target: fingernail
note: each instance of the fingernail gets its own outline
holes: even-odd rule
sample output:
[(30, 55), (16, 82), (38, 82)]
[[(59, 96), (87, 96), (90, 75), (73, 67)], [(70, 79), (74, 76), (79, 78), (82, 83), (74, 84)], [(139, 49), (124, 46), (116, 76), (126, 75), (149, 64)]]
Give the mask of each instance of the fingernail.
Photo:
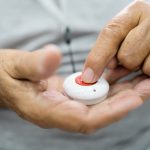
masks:
[(94, 71), (90, 68), (85, 68), (87, 69), (83, 72), (82, 76), (82, 80), (87, 83), (91, 83), (95, 82), (95, 80)]

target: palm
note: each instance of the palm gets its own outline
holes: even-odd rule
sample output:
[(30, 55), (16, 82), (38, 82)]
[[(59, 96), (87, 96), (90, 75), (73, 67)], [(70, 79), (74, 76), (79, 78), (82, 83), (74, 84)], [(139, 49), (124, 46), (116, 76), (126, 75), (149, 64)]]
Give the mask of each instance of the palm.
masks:
[[(114, 83), (119, 79), (127, 73), (121, 73), (116, 71), (116, 73), (109, 73), (105, 75), (105, 77), (111, 85), (108, 97), (105, 101), (96, 105), (90, 106), (86, 106), (83, 104), (76, 101), (71, 100), (63, 94), (62, 83), (63, 85), (63, 79), (55, 76), (48, 79), (48, 85), (46, 89), (41, 90), (37, 88), (37, 84), (29, 81), (15, 80), (15, 86), (19, 88), (15, 90), (20, 91), (16, 98), (17, 99), (16, 104), (17, 107), (13, 108), (21, 117), (34, 123), (42, 127), (47, 128), (60, 128), (68, 131), (83, 132), (90, 132), (96, 129), (104, 127), (112, 122), (116, 121), (124, 116), (130, 111), (134, 109), (141, 104), (144, 100), (150, 96), (149, 92), (150, 90), (150, 79), (145, 76), (141, 76), (134, 79), (130, 81), (126, 81), (121, 83)], [(44, 95), (45, 91), (48, 94)], [(110, 83), (114, 82), (113, 84)]]
[[(112, 83), (111, 81), (111, 77), (106, 74), (105, 73), (105, 78), (107, 78), (107, 79), (110, 84), (110, 89), (107, 99), (110, 97), (114, 96), (116, 94), (121, 91), (126, 90), (133, 90), (134, 92), (135, 88), (138, 88), (138, 90), (142, 90), (138, 92), (150, 92), (148, 91), (149, 89), (147, 88), (150, 88), (149, 83), (150, 83), (150, 79), (146, 76), (144, 75), (140, 75), (135, 78), (131, 79), (132, 80), (127, 80), (120, 82), (116, 82), (116, 81), (118, 78)], [(49, 78), (48, 83), (48, 90), (52, 90), (51, 89), (61, 92), (59, 93), (63, 93), (63, 89), (62, 86), (64, 79), (58, 76), (54, 76), (54, 77)], [(56, 81), (55, 84), (52, 84), (52, 82), (53, 82)], [(119, 78), (120, 80), (120, 77)]]
[[(65, 118), (65, 120), (59, 120), (63, 122), (63, 126), (60, 122), (57, 124), (61, 124), (58, 128), (62, 128), (66, 130), (76, 131), (81, 130), (80, 132), (84, 132), (84, 128), (86, 130), (84, 126), (79, 129), (74, 127), (78, 126), (75, 124), (79, 122), (74, 120), (80, 120), (82, 118), (89, 118), (86, 120), (87, 125), (92, 119), (94, 125), (94, 129), (103, 127), (119, 119), (124, 116), (124, 115), (135, 107), (139, 105), (139, 103), (142, 103), (141, 96), (144, 100), (145, 99), (149, 97), (150, 83), (150, 79), (147, 77), (142, 75), (135, 78), (129, 81), (120, 82), (120, 83), (115, 82), (111, 84), (109, 94), (107, 99), (103, 102), (93, 106), (86, 106), (78, 102), (71, 100), (67, 97), (62, 94), (63, 90), (62, 87), (63, 79), (62, 79), (58, 77), (54, 77), (49, 79), (48, 90), (54, 89), (53, 90), (53, 95), (57, 100), (57, 104), (55, 108), (59, 112), (59, 116), (61, 116), (61, 118)], [(122, 77), (124, 75), (118, 75), (118, 73), (113, 75), (107, 74), (105, 76), (109, 82), (112, 82), (112, 78), (115, 78), (116, 81)], [(124, 105), (123, 101), (126, 101), (126, 99), (138, 99), (136, 102), (136, 100), (132, 103), (128, 105), (130, 106), (125, 107), (121, 110), (117, 107), (123, 105)], [(52, 82), (57, 81), (54, 88)], [(71, 122), (74, 122), (74, 124), (70, 125)], [(59, 100), (59, 106), (58, 103), (58, 98)], [(63, 113), (63, 112), (67, 112), (68, 113)]]
[[(112, 84), (109, 92), (109, 97), (110, 97), (116, 94), (121, 91), (126, 90), (131, 90), (136, 91), (139, 95), (140, 96), (144, 96), (146, 93), (146, 96), (149, 92), (150, 88), (150, 79), (147, 77), (143, 75), (142, 75), (140, 76), (139, 76), (131, 80), (121, 82)], [(145, 97), (148, 98), (148, 96)]]

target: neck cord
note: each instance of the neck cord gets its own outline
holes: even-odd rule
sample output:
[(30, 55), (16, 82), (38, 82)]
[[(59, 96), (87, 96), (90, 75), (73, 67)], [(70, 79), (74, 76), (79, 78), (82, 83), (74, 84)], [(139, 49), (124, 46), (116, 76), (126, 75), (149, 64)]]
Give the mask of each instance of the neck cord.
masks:
[(70, 59), (72, 67), (72, 72), (75, 73), (76, 71), (75, 64), (73, 56), (73, 54), (71, 46), (71, 41), (72, 43), (71, 36), (71, 32), (69, 27), (66, 27), (65, 38), (64, 36), (65, 40), (65, 41), (68, 46), (68, 50), (70, 57)]
[(58, 7), (57, 8), (55, 4), (54, 6), (54, 1), (48, 0), (38, 0), (47, 11), (49, 13), (53, 13), (54, 16), (63, 24), (64, 24), (65, 28), (64, 33), (64, 38), (66, 45), (67, 43), (68, 49), (68, 50), (70, 58), (70, 62), (72, 66), (72, 72), (75, 73), (76, 71), (75, 64), (73, 56), (73, 54), (71, 46), (71, 41), (72, 43), (71, 36), (71, 31), (68, 24), (67, 20), (65, 19), (65, 15), (63, 14), (65, 14), (64, 10), (65, 12), (65, 2), (64, 0), (60, 0), (62, 8), (62, 10), (64, 13), (62, 13)]

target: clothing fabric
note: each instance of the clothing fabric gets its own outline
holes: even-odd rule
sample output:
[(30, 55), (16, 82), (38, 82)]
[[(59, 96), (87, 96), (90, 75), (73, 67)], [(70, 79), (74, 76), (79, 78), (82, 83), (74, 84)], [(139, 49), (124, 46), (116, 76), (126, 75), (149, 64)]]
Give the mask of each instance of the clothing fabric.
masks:
[[(58, 45), (61, 48), (63, 56), (62, 65), (59, 70), (59, 73), (66, 75), (72, 73), (72, 65), (70, 64), (70, 60), (69, 51), (71, 50), (73, 53), (73, 60), (75, 64), (76, 71), (81, 71), (85, 59), (89, 51), (93, 45), (101, 29), (109, 19), (110, 19), (132, 0), (120, 0), (115, 4), (114, 0), (84, 0), (80, 1), (72, 0), (10, 0), (12, 1), (6, 0), (0, 0), (0, 16), (1, 20), (0, 27), (0, 48), (7, 48), (22, 49), (32, 51), (40, 48), (47, 44), (53, 43)], [(67, 46), (65, 38), (66, 27), (69, 27), (70, 31), (71, 41), (71, 46)]]
[[(63, 55), (63, 59), (60, 67), (58, 73), (62, 75), (67, 75), (72, 73), (72, 66), (70, 58), (70, 49), (73, 54), (73, 61), (75, 64), (76, 71), (81, 71), (83, 66), (84, 61), (89, 51), (93, 45), (100, 31), (105, 24), (110, 19), (123, 8), (133, 0), (121, 0), (117, 1), (113, 0), (49, 0), (0, 0), (0, 48), (22, 49), (24, 50), (31, 51), (42, 48), (44, 45), (53, 43), (59, 46)], [(89, 136), (78, 134), (69, 133), (55, 129), (45, 130), (46, 129), (41, 129), (21, 119), (14, 113), (8, 110), (0, 110), (0, 150), (61, 150), (117, 150), (150, 150), (150, 119), (149, 115), (150, 102), (146, 102), (143, 106), (129, 114), (125, 119), (98, 131), (94, 134)], [(66, 41), (66, 28), (69, 27), (71, 40), (71, 45), (69, 46)]]

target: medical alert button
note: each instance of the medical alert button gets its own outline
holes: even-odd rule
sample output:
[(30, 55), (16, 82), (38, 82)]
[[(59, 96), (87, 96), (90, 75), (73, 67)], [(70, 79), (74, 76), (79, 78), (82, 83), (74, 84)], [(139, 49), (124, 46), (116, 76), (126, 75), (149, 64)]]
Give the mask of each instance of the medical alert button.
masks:
[(84, 83), (81, 78), (81, 72), (77, 72), (69, 76), (64, 82), (63, 87), (65, 92), (68, 96), (74, 100), (78, 101), (85, 104), (86, 105), (93, 105), (98, 103), (104, 100), (107, 96), (109, 89), (109, 85), (107, 81), (102, 77), (95, 83), (92, 84)]
[(75, 79), (76, 83), (82, 86), (89, 86), (95, 84), (97, 82), (93, 83), (86, 83), (82, 81), (81, 76), (81, 75), (77, 76)]

